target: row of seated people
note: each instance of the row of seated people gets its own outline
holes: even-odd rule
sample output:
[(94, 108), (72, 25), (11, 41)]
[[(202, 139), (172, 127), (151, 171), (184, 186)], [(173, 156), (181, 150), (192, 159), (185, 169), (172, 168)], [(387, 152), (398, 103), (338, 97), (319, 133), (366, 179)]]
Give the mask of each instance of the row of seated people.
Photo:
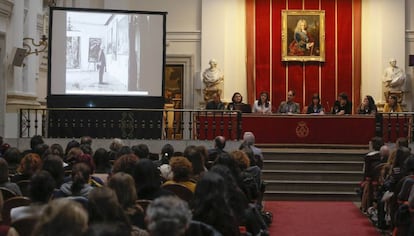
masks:
[[(321, 103), (321, 100), (319, 94), (313, 94), (312, 99), (312, 103), (307, 106), (304, 106), (303, 110), (301, 111), (299, 103), (295, 102), (295, 90), (289, 90), (287, 96), (287, 100), (281, 102), (276, 112), (279, 114), (297, 114), (301, 113), (306, 114), (322, 114), (329, 113), (339, 115), (352, 114), (352, 102), (348, 100), (348, 95), (345, 93), (340, 93), (337, 101), (334, 102), (334, 106), (327, 112)], [(220, 97), (217, 93), (213, 95), (213, 100), (207, 103), (206, 109), (211, 110), (221, 110), (225, 109), (232, 110), (239, 110), (246, 113), (251, 113), (249, 112), (264, 114), (272, 114), (272, 106), (270, 100), (269, 94), (265, 92), (260, 93), (259, 99), (254, 102), (253, 106), (243, 103), (243, 99), (241, 93), (235, 92), (232, 97), (232, 102), (225, 107), (224, 103), (220, 101)], [(370, 114), (375, 115), (378, 111), (372, 96), (366, 95), (357, 110), (357, 114)], [(384, 112), (402, 112), (401, 106), (398, 102), (398, 98), (394, 95), (390, 95), (387, 102), (384, 107)]]
[[(124, 145), (120, 139), (114, 139), (108, 151), (102, 148), (92, 151), (92, 139), (88, 137), (80, 142), (74, 141), (69, 142), (65, 152), (60, 144), (46, 145), (39, 135), (31, 139), (31, 149), (20, 153), (17, 148), (10, 147), (0, 154), (0, 209), (2, 213), (2, 221), (0, 225), (0, 235), (15, 235), (16, 231), (26, 233), (28, 229), (32, 229), (34, 235), (242, 235), (266, 235), (270, 213), (263, 217), (260, 200), (262, 193), (261, 169), (256, 165), (263, 160), (260, 150), (254, 146), (254, 134), (246, 132), (243, 143), (237, 151), (225, 152), (225, 138), (220, 136), (215, 139), (213, 148), (207, 150), (204, 146), (189, 146), (182, 152), (175, 151), (173, 145), (167, 144), (162, 148), (159, 158), (152, 159), (148, 147), (144, 144), (131, 147)], [(24, 195), (16, 183), (23, 180), (29, 180), (27, 195), (19, 198), (26, 198), (25, 204), (10, 209), (11, 202), (17, 200), (3, 193), (10, 192), (17, 196)], [(20, 223), (30, 219), (30, 224), (21, 228)], [(17, 166), (12, 166), (15, 161), (20, 161)], [(1, 210), (3, 204), (7, 211)]]
[(385, 145), (380, 137), (375, 137), (371, 140), (373, 151), (365, 155), (365, 163), (364, 178), (361, 183), (361, 209), (372, 221), (377, 227), (385, 232), (389, 231), (394, 235), (405, 236), (414, 235), (414, 188), (411, 187), (414, 185), (414, 156), (411, 152), (406, 138), (401, 138), (397, 140), (395, 148), (391, 151), (389, 146)]

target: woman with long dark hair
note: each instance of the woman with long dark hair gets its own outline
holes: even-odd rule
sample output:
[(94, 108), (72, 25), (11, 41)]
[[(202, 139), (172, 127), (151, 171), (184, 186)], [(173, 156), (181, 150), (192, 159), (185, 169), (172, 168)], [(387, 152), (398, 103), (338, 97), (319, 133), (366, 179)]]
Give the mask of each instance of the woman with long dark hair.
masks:
[(358, 110), (358, 114), (370, 114), (375, 115), (377, 112), (377, 107), (375, 104), (375, 102), (372, 96), (368, 95), (364, 97), (363, 101), (360, 106)]
[(307, 110), (307, 114), (324, 114), (324, 110), (323, 106), (322, 106), (320, 101), (320, 97), (318, 93), (314, 93), (312, 97), (312, 101), (310, 105), (308, 106)]
[(257, 113), (268, 114), (272, 112), (272, 111), (269, 95), (267, 92), (261, 92), (259, 98), (259, 99), (254, 102), (252, 111), (253, 113)]
[(388, 104), (387, 102), (384, 106), (384, 111), (385, 113), (398, 112), (402, 112), (402, 109), (399, 103), (398, 104), (398, 99), (396, 95), (390, 95), (388, 98)]
[(239, 235), (238, 226), (234, 215), (227, 201), (227, 192), (228, 192), (224, 178), (218, 174), (211, 172), (207, 172), (199, 181), (196, 187), (194, 205), (193, 219), (208, 224), (212, 226), (221, 233), (226, 236)]

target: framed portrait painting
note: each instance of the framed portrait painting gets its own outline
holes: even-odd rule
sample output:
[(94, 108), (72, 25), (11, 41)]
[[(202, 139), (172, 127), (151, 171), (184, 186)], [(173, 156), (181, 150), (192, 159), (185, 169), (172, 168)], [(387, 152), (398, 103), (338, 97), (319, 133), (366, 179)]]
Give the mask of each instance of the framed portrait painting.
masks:
[(318, 11), (310, 10), (304, 10), (300, 11), (294, 10), (282, 10), (282, 61), (314, 61), (325, 62), (325, 11), (323, 10)]

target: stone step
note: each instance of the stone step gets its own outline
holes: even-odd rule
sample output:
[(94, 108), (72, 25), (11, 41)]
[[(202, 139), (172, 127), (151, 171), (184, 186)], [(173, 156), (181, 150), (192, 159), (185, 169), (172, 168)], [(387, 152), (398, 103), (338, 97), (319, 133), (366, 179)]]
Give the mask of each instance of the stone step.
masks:
[(326, 152), (323, 150), (318, 150), (317, 152), (309, 150), (309, 153), (305, 150), (292, 150), (292, 152), (281, 152), (280, 150), (276, 151), (264, 150), (263, 153), (265, 160), (295, 160), (299, 161), (301, 160), (305, 161), (309, 160), (316, 161), (363, 161), (364, 156), (368, 152), (341, 152), (336, 153), (332, 151)]
[(359, 181), (320, 181), (286, 180), (270, 180), (266, 182), (266, 191), (293, 191), (316, 192), (355, 192), (355, 189), (359, 187)]
[(262, 170), (262, 179), (266, 181), (271, 180), (293, 180), (316, 181), (360, 181), (363, 176), (363, 171), (325, 171), (317, 170), (319, 171), (311, 170)]
[(293, 201), (297, 200), (304, 201), (354, 201), (360, 201), (359, 196), (354, 192), (339, 192), (337, 191), (333, 192), (317, 191), (313, 192), (309, 191), (266, 191), (264, 196), (264, 200), (270, 201), (285, 200)]
[(306, 160), (308, 161), (298, 160), (264, 160), (264, 170), (335, 170), (346, 171), (363, 170), (364, 162), (360, 161), (314, 161)]

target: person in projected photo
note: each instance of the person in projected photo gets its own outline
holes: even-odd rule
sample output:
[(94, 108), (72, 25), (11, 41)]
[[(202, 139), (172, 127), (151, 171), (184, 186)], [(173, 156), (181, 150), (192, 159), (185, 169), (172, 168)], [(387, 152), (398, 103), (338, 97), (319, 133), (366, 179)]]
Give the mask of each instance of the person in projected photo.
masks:
[(99, 84), (104, 84), (103, 80), (104, 72), (106, 72), (106, 57), (104, 51), (104, 46), (101, 46), (101, 48), (99, 52), (98, 61), (99, 80)]

